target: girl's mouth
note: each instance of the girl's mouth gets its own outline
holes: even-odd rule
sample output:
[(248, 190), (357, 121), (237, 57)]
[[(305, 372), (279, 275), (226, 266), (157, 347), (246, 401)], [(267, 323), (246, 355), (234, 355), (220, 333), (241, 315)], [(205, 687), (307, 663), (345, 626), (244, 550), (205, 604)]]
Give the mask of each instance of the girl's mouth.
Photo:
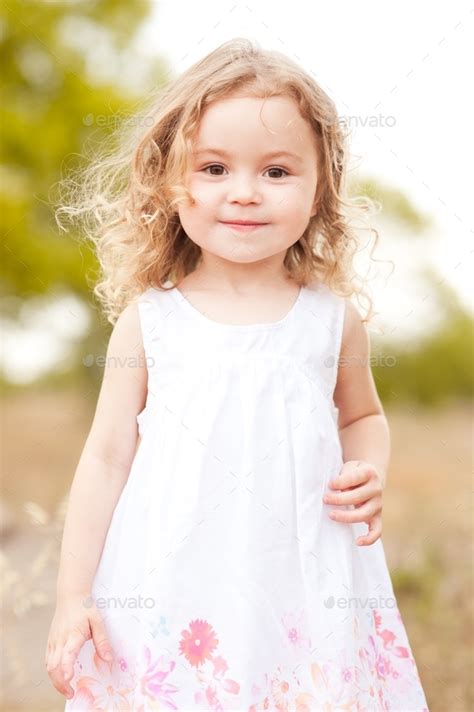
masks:
[(245, 232), (253, 230), (267, 225), (267, 223), (241, 223), (221, 222), (225, 225), (232, 229)]

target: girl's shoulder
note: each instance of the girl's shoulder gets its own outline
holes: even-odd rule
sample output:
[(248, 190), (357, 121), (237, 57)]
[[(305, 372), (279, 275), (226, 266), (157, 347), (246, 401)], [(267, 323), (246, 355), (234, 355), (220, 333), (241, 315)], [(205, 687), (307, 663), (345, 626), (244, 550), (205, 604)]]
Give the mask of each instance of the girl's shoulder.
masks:
[(363, 320), (360, 311), (353, 303), (349, 297), (341, 295), (326, 283), (319, 280), (314, 280), (307, 285), (306, 289), (314, 296), (315, 300), (332, 306), (343, 311), (346, 320), (352, 327)]
[(162, 286), (154, 285), (149, 285), (143, 289), (143, 291), (135, 298), (134, 302), (144, 302), (150, 300), (159, 300), (162, 294), (164, 295), (171, 290), (174, 286), (172, 282), (168, 280)]
[(146, 325), (150, 321), (155, 321), (161, 317), (166, 315), (172, 302), (170, 300), (170, 294), (173, 290), (172, 282), (168, 282), (162, 287), (151, 285), (147, 287), (137, 296), (133, 299), (132, 304), (137, 305), (138, 313), (141, 322)]
[(331, 296), (336, 299), (341, 297), (337, 294), (335, 290), (329, 286), (329, 284), (321, 280), (314, 278), (306, 285), (306, 289), (310, 290), (310, 291), (324, 296), (331, 297)]
[(362, 350), (367, 348), (369, 333), (360, 311), (350, 298), (339, 294), (326, 283), (318, 280), (314, 280), (306, 286), (310, 297), (309, 307), (314, 306), (314, 310), (325, 324), (342, 350), (349, 352), (355, 349)]
[(315, 279), (306, 285), (306, 291), (310, 303), (314, 305), (318, 312), (325, 311), (334, 318), (343, 318), (346, 311), (346, 307), (349, 302), (347, 298), (339, 294), (326, 283)]

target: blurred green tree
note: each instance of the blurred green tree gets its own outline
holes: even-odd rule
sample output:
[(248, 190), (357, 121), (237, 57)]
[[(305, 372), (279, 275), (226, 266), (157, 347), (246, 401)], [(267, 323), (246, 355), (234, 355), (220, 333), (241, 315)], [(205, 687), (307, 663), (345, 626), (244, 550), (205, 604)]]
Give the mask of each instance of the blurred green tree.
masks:
[[(139, 54), (131, 49), (132, 42), (150, 11), (150, 0), (105, 0), (101, 2), (31, 2), (23, 0), (8, 0), (1, 5), (0, 26), (0, 58), (2, 65), (1, 91), (3, 108), (0, 205), (3, 224), (3, 275), (1, 291), (4, 295), (15, 294), (23, 298), (45, 293), (61, 293), (64, 289), (91, 298), (86, 274), (95, 266), (94, 254), (71, 234), (60, 233), (54, 220), (54, 206), (50, 197), (51, 189), (59, 182), (63, 162), (81, 154), (84, 143), (92, 134), (98, 144), (113, 130), (116, 118), (128, 112), (138, 97), (132, 86), (125, 88), (119, 84), (125, 64), (131, 77), (134, 69), (143, 84), (144, 65), (140, 61)], [(163, 74), (162, 63), (158, 60), (146, 64), (148, 82), (159, 81)]]
[[(151, 60), (136, 49), (137, 38), (151, 11), (151, 0), (114, 0), (71, 2), (40, 2), (25, 0), (7, 0), (0, 8), (0, 59), (2, 63), (2, 138), (0, 204), (3, 233), (2, 279), (0, 293), (3, 308), (11, 319), (15, 319), (23, 301), (42, 295), (55, 297), (72, 291), (87, 305), (92, 317), (92, 325), (69, 359), (39, 381), (48, 387), (84, 381), (95, 390), (103, 374), (98, 366), (84, 367), (85, 354), (104, 354), (111, 326), (102, 317), (94, 302), (91, 286), (98, 265), (93, 251), (77, 232), (60, 233), (54, 219), (57, 195), (53, 191), (63, 176), (81, 166), (86, 145), (93, 142), (99, 146), (113, 134), (118, 121), (132, 113), (148, 90), (159, 86), (167, 80), (169, 69), (158, 56)], [(374, 371), (383, 400), (409, 398), (433, 404), (449, 394), (463, 395), (472, 390), (472, 376), (467, 362), (471, 356), (471, 320), (452, 295), (443, 294), (452, 306), (436, 334), (415, 345), (410, 352), (384, 340), (379, 348), (396, 356), (396, 367), (389, 369), (374, 364)], [(351, 194), (366, 195), (381, 203), (385, 217), (419, 235), (423, 234), (429, 222), (403, 193), (364, 176), (350, 185)], [(16, 294), (20, 299), (7, 299)]]
[(374, 339), (373, 360), (372, 370), (379, 394), (384, 403), (397, 403), (410, 401), (430, 407), (442, 405), (450, 401), (472, 401), (473, 393), (473, 322), (472, 317), (463, 306), (454, 290), (430, 270), (426, 269), (421, 275), (430, 289), (430, 293), (436, 297), (439, 323), (435, 330), (409, 345), (379, 337)]

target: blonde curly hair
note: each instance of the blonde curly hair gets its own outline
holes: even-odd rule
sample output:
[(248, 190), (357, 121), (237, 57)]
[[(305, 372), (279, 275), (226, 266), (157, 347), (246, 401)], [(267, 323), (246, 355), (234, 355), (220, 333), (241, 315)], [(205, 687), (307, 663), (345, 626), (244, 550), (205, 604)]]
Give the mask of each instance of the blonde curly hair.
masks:
[(316, 192), (317, 210), (299, 240), (287, 250), (283, 264), (300, 287), (315, 281), (323, 281), (344, 298), (355, 294), (369, 302), (365, 322), (372, 316), (372, 301), (353, 265), (359, 242), (353, 221), (362, 218), (362, 230), (369, 230), (376, 235), (370, 258), (379, 236), (375, 228), (368, 226), (365, 219), (374, 210), (374, 203), (367, 195), (348, 199), (346, 181), (348, 153), (345, 134), (334, 103), (310, 75), (283, 53), (262, 49), (248, 39), (236, 38), (222, 44), (175, 79), (156, 91), (147, 106), (119, 127), (112, 136), (113, 148), (107, 146), (73, 177), (62, 181), (63, 195), (67, 193), (56, 212), (57, 223), (63, 230), (62, 217), (79, 218), (85, 239), (93, 241), (101, 273), (93, 288), (109, 322), (114, 323), (124, 308), (149, 286), (167, 290), (166, 282), (177, 284), (198, 265), (202, 250), (185, 233), (180, 222), (177, 205), (192, 198), (184, 183), (188, 152), (204, 109), (212, 103), (236, 92), (262, 98), (285, 95), (295, 100), (302, 115), (313, 128), (319, 149), (318, 183)]

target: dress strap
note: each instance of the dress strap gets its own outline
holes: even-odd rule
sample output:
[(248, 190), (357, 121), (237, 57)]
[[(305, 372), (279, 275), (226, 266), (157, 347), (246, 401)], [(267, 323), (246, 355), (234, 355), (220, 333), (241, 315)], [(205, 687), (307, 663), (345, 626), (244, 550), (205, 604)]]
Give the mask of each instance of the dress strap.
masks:
[(151, 359), (156, 351), (156, 343), (160, 340), (161, 330), (160, 328), (161, 324), (159, 301), (160, 296), (155, 288), (150, 287), (138, 297), (137, 302), (144, 349), (146, 357)]
[(309, 285), (306, 290), (308, 297), (306, 301), (307, 311), (305, 318), (306, 325), (309, 329), (310, 337), (312, 341), (311, 351), (315, 354), (317, 361), (314, 365), (320, 377), (324, 395), (328, 400), (332, 399), (337, 380), (346, 304), (345, 298), (335, 293), (325, 283), (316, 282)]
[(169, 311), (168, 295), (163, 290), (159, 290), (153, 287), (148, 287), (136, 300), (138, 311), (148, 376), (147, 397), (145, 408), (137, 417), (140, 435), (144, 432), (149, 415), (156, 403), (156, 397), (159, 391), (159, 362), (163, 349), (162, 339), (164, 330), (164, 321)]

